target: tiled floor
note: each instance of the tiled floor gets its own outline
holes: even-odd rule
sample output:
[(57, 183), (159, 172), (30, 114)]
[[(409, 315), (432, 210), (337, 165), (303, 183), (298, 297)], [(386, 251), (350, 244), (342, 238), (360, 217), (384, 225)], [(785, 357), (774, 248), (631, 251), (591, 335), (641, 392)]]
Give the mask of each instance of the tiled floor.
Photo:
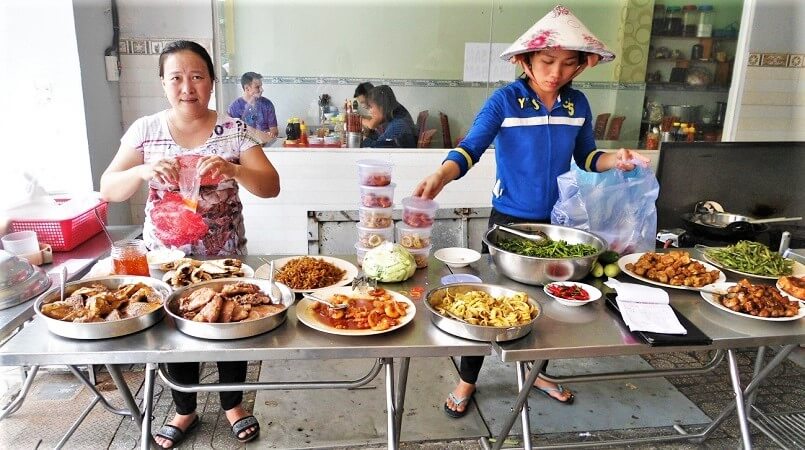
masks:
[[(68, 372), (52, 370), (40, 374), (22, 409), (0, 423), (0, 448), (52, 448), (92, 397)], [(474, 418), (451, 421), (439, 414), (423, 413), (421, 409), (431, 409), (437, 413), (447, 386), (453, 383), (456, 375), (444, 361), (426, 367), (419, 359), (412, 362), (411, 388), (406, 403), (405, 427), (420, 428), (419, 420), (428, 421), (428, 426), (445, 427), (438, 440), (428, 439), (425, 429), (409, 430), (403, 435), (411, 440), (403, 444), (403, 449), (478, 449), (479, 444), (474, 430), (479, 426), (495, 429), (499, 417), (489, 417), (494, 398), (479, 398), (481, 414)], [(246, 407), (259, 411), (272, 407), (272, 413), (263, 418), (263, 436), (251, 448), (322, 448), (316, 429), (326, 418), (332, 403), (304, 402), (302, 408), (292, 392), (272, 391), (264, 396), (246, 393)], [(611, 438), (626, 438), (660, 433), (675, 434), (670, 426), (642, 426), (645, 422), (635, 422), (620, 429), (597, 429), (587, 421), (577, 420), (582, 402), (570, 407), (559, 406), (552, 409), (555, 425), (543, 430), (535, 423), (534, 445), (584, 440), (595, 441)], [(703, 375), (676, 377), (657, 381), (673, 387), (674, 401), (689, 401), (694, 407), (690, 422), (698, 422), (698, 414), (714, 415), (732, 399), (726, 364), (722, 364), (714, 371)], [(120, 419), (97, 405), (64, 448), (87, 449), (107, 448), (130, 449), (138, 445), (137, 427), (129, 420)], [(766, 411), (802, 410), (805, 403), (804, 369), (791, 361), (787, 361), (771, 374), (758, 396), (757, 404)], [(188, 440), (183, 448), (220, 449), (243, 447), (230, 437), (228, 424), (218, 408), (218, 395), (210, 394), (199, 397), (202, 425)], [(376, 417), (362, 429), (371, 431), (354, 439), (350, 427), (339, 442), (327, 441), (326, 448), (354, 449), (382, 448), (385, 431), (383, 417)], [(640, 447), (661, 449), (736, 448), (739, 444), (739, 433), (736, 420), (732, 418), (704, 444), (678, 444)], [(648, 364), (656, 368), (678, 367), (701, 364), (708, 355), (696, 353), (675, 353), (649, 356), (631, 364)], [(306, 415), (305, 408), (318, 409), (316, 422), (294, 432), (313, 436), (309, 444), (284, 435), (280, 422), (297, 420)], [(494, 390), (493, 386), (514, 383), (510, 373), (498, 369), (490, 357), (479, 382), (479, 389)], [(155, 430), (173, 412), (169, 393), (158, 383), (155, 399)], [(0, 389), (8, 389), (0, 398), (0, 406), (5, 406), (19, 386), (20, 379), (17, 371), (2, 367), (0, 371)], [(106, 373), (101, 371), (98, 376), (98, 389), (109, 396), (114, 406), (122, 403)], [(580, 399), (593, 397), (604, 388), (597, 383), (574, 384)], [(754, 351), (740, 351), (739, 363), (745, 378), (751, 373)], [(129, 386), (141, 386), (143, 377), (142, 367), (134, 367), (125, 374)], [(373, 389), (343, 392), (354, 397), (383, 395), (379, 379)], [(754, 448), (777, 448), (774, 443), (753, 429)], [(349, 421), (355, 407), (345, 408), (332, 409), (333, 421)], [(541, 397), (531, 396), (532, 415), (541, 408), (551, 407)], [(250, 363), (248, 379), (257, 380), (261, 370), (260, 363)], [(331, 391), (319, 391), (319, 400), (343, 401)], [(208, 368), (204, 372), (205, 382), (214, 379), (215, 371)], [(622, 407), (633, 407), (634, 399), (624, 395)], [(555, 366), (557, 372), (568, 369), (566, 362), (558, 361)], [(262, 369), (266, 375), (281, 373), (281, 366), (272, 370)], [(385, 414), (379, 409), (357, 418)], [(642, 412), (652, 416), (661, 413), (654, 408)], [(516, 446), (520, 439), (514, 435), (507, 441)], [(433, 380), (434, 390), (426, 389), (429, 378)], [(469, 420), (473, 426), (461, 428), (464, 420)], [(644, 387), (640, 387), (635, 398), (640, 400)], [(590, 410), (607, 406), (593, 403)], [(297, 411), (286, 410), (294, 402)], [(361, 430), (361, 424), (351, 423), (353, 428)], [(260, 398), (263, 404), (255, 406), (255, 398)], [(567, 421), (566, 431), (559, 425)], [(350, 371), (343, 365), (340, 370)]]

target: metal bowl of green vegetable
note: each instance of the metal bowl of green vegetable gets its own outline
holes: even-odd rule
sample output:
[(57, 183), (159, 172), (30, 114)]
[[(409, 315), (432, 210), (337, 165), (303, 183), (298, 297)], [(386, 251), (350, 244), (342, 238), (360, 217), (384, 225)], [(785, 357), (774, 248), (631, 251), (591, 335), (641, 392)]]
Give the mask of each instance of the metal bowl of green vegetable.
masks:
[(489, 248), (490, 254), (497, 268), (503, 275), (520, 282), (533, 285), (543, 285), (557, 281), (575, 281), (584, 278), (591, 270), (598, 258), (607, 248), (606, 242), (594, 234), (585, 231), (563, 226), (533, 223), (508, 224), (507, 227), (528, 233), (544, 233), (547, 239), (531, 240), (517, 236), (494, 227), (485, 234), (484, 242)]

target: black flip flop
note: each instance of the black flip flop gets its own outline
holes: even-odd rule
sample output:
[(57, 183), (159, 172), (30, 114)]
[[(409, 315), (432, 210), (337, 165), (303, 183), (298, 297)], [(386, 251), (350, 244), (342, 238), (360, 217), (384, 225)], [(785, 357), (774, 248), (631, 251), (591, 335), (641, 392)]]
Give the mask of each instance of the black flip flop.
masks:
[(551, 396), (551, 392), (557, 392), (562, 394), (566, 391), (564, 387), (559, 383), (556, 388), (542, 388), (532, 385), (531, 389), (541, 393), (546, 396), (553, 400), (565, 405), (569, 405), (573, 404), (575, 396), (571, 391), (569, 396), (566, 400), (562, 400), (552, 395)]
[(172, 446), (167, 448), (175, 448), (184, 441), (188, 433), (198, 426), (200, 422), (200, 418), (197, 414), (195, 418), (185, 430), (183, 430), (176, 426), (170, 424), (166, 424), (162, 426), (155, 436), (170, 440), (172, 442)]
[(463, 411), (458, 411), (451, 409), (445, 401), (444, 407), (444, 411), (449, 417), (457, 419), (462, 417), (466, 415), (469, 409), (469, 401), (473, 399), (475, 392), (474, 392), (468, 396), (463, 398), (459, 398), (455, 396), (452, 392), (448, 395), (449, 399), (458, 407), (462, 404), (467, 403)]
[[(232, 435), (241, 443), (246, 443), (251, 441), (258, 437), (260, 432), (260, 426), (258, 421), (253, 415), (249, 415), (240, 419), (233, 424), (232, 425)], [(255, 430), (247, 434), (244, 438), (240, 438), (238, 435), (253, 426)]]

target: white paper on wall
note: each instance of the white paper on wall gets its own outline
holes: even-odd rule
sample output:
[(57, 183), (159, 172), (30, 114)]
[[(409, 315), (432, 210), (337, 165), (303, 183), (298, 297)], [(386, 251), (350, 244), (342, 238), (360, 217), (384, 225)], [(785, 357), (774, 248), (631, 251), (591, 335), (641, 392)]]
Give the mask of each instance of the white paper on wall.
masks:
[(503, 43), (477, 43), (465, 42), (464, 67), (464, 73), (463, 80), (470, 82), (474, 81), (480, 82), (513, 81), (515, 74), (515, 66), (509, 62), (501, 60), (498, 56), (511, 44)]

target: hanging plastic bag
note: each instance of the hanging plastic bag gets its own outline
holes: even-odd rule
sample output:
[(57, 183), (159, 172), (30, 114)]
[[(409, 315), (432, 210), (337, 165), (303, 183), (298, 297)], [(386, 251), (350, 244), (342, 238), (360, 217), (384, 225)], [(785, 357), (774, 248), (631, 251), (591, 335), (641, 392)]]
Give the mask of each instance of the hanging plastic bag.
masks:
[(659, 185), (654, 174), (649, 168), (637, 167), (631, 171), (610, 170), (602, 173), (586, 172), (573, 165), (570, 171), (558, 177), (559, 198), (551, 212), (551, 223), (592, 232), (606, 240), (610, 249), (620, 254), (648, 251), (655, 249), (657, 220), (656, 201), (659, 191)]

